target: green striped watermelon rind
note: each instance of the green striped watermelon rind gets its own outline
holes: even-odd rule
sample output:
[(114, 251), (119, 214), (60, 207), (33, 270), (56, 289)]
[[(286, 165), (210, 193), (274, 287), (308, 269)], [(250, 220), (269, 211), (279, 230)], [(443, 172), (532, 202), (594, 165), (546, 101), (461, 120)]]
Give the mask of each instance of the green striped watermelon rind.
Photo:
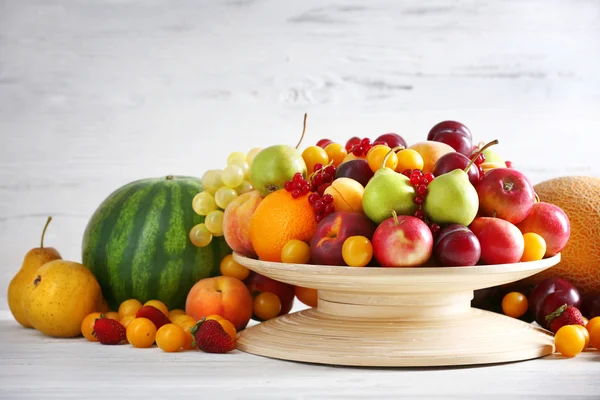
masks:
[(143, 302), (154, 299), (164, 302), (169, 309), (184, 308), (187, 295), (192, 286), (200, 279), (219, 275), (221, 259), (232, 252), (223, 237), (215, 237), (209, 246), (202, 248), (194, 247), (189, 238), (189, 231), (194, 225), (204, 222), (204, 217), (196, 214), (192, 208), (192, 198), (204, 189), (199, 178), (185, 176), (169, 176), (160, 178), (141, 179), (125, 185), (111, 193), (94, 212), (84, 232), (82, 247), (82, 262), (94, 273), (102, 288), (103, 294), (112, 310), (117, 310), (121, 302), (132, 297)]

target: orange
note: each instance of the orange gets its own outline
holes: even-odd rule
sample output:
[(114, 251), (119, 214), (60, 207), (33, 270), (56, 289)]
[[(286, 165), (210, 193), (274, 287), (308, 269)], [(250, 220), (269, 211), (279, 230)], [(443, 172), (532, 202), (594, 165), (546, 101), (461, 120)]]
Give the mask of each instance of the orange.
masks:
[(541, 201), (553, 204), (561, 208), (568, 216), (571, 230), (569, 240), (561, 252), (561, 260), (559, 264), (528, 279), (529, 283), (535, 284), (546, 278), (553, 276), (559, 276), (565, 278), (576, 287), (584, 298), (600, 295), (600, 240), (596, 239), (600, 236), (600, 177), (566, 176), (548, 180), (535, 185), (534, 188)]
[(416, 151), (420, 154), (423, 159), (423, 173), (431, 172), (433, 169), (437, 160), (446, 154), (455, 151), (452, 147), (446, 144), (441, 142), (431, 141), (423, 141), (425, 142), (420, 142), (408, 147), (408, 148)]
[(98, 340), (94, 334), (94, 327), (96, 319), (100, 318), (102, 314), (99, 312), (94, 312), (87, 315), (83, 320), (81, 326), (81, 330), (84, 337), (90, 341), (97, 342)]
[(283, 188), (270, 194), (263, 199), (255, 210), (250, 222), (250, 237), (254, 250), (261, 260), (280, 262), (282, 249), (291, 239), (297, 239), (308, 243), (316, 231), (317, 224), (314, 213), (306, 195), (294, 199), (291, 194)]

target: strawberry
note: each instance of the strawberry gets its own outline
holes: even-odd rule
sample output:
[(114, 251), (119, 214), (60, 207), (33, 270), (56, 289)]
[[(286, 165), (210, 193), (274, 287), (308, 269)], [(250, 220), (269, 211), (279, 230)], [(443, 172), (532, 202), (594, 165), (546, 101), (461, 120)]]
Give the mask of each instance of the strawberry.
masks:
[(546, 320), (549, 325), (550, 330), (555, 334), (562, 326), (569, 325), (579, 325), (584, 326), (585, 324), (581, 312), (575, 307), (570, 305), (564, 304), (558, 308), (552, 313), (546, 316)]
[(145, 305), (139, 309), (136, 315), (136, 318), (146, 318), (153, 322), (157, 330), (161, 328), (163, 325), (171, 323), (169, 319), (165, 314), (155, 307), (149, 305)]
[(198, 348), (203, 351), (209, 353), (226, 353), (235, 349), (235, 342), (230, 335), (226, 332), (218, 321), (214, 320), (207, 320), (203, 318), (192, 329), (192, 333), (194, 337), (194, 341), (193, 346)]
[(124, 343), (126, 340), (126, 329), (119, 321), (107, 318), (103, 315), (95, 321), (93, 335), (98, 339), (101, 344), (114, 345)]

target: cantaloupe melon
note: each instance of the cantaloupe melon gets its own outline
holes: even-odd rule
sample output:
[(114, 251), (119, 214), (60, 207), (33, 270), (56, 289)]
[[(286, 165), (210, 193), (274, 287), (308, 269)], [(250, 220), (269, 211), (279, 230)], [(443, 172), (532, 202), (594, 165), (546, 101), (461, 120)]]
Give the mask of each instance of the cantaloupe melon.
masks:
[(556, 266), (536, 275), (528, 280), (532, 283), (536, 283), (550, 276), (560, 276), (568, 280), (578, 288), (583, 297), (594, 295), (600, 295), (600, 177), (568, 176), (548, 180), (533, 186), (541, 201), (554, 204), (563, 209), (569, 218), (571, 229), (571, 233), (568, 243), (561, 252), (561, 262)]

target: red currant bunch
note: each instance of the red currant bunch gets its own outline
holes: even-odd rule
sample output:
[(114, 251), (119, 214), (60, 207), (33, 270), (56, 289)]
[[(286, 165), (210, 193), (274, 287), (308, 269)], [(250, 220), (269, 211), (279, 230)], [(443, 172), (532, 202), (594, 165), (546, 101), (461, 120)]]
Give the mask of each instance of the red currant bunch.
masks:
[(302, 173), (298, 172), (292, 177), (294, 178), (290, 181), (287, 181), (284, 186), (286, 191), (290, 192), (293, 198), (299, 198), (300, 196), (308, 194), (310, 190), (310, 183), (303, 177)]
[(333, 196), (327, 194), (321, 195), (317, 193), (313, 193), (309, 195), (308, 200), (312, 207), (315, 214), (315, 218), (316, 222), (320, 222), (324, 217), (334, 212), (335, 208), (333, 204)]
[(434, 176), (431, 172), (425, 173), (420, 169), (411, 170), (407, 170), (403, 171), (403, 174), (410, 179), (410, 183), (415, 189), (416, 195), (413, 202), (418, 205), (418, 209), (415, 211), (414, 216), (424, 221), (429, 227), (433, 235), (435, 235), (440, 231), (440, 226), (435, 223), (430, 223), (426, 220), (426, 216), (423, 210), (423, 204), (428, 191), (427, 186), (434, 180)]
[(332, 165), (323, 166), (323, 165), (319, 163), (314, 166), (314, 170), (311, 178), (310, 187), (310, 191), (318, 193), (321, 196), (323, 196), (325, 191), (331, 184), (335, 178), (336, 171), (336, 167)]
[(482, 166), (486, 159), (485, 155), (482, 153), (480, 153), (475, 160), (474, 163), (476, 166), (478, 170), (479, 174), (479, 178), (480, 180), (483, 179), (484, 173)]

